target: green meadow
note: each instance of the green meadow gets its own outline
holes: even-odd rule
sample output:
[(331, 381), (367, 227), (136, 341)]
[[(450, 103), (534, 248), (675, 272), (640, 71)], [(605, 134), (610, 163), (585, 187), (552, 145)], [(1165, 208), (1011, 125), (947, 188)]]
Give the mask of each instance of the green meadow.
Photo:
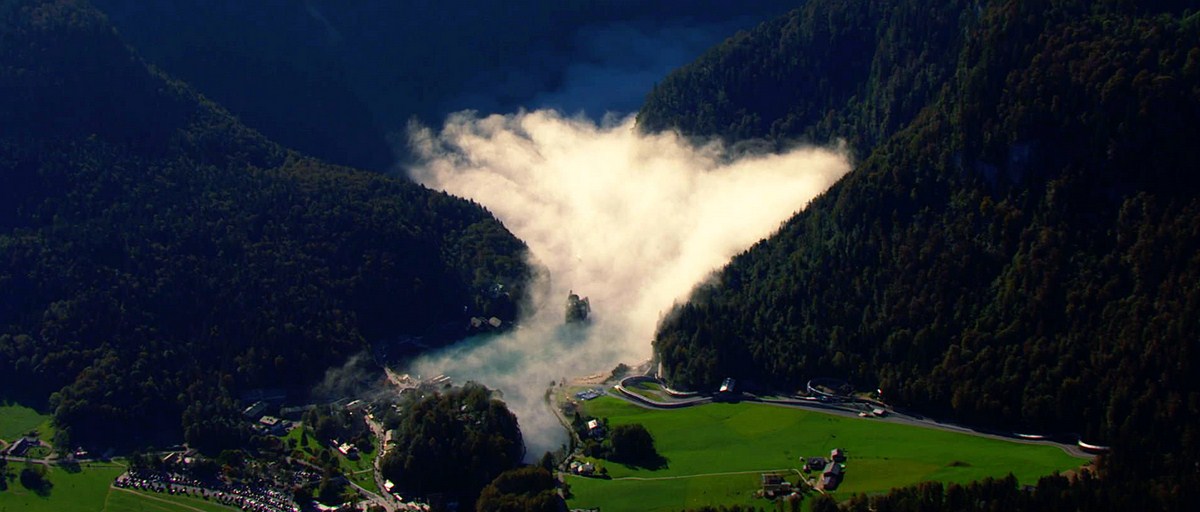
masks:
[(84, 463), (77, 472), (70, 472), (58, 466), (51, 467), (47, 475), (53, 486), (46, 495), (40, 496), (22, 486), (16, 476), (25, 463), (11, 459), (8, 463), (8, 472), (12, 478), (8, 482), (7, 489), (0, 491), (0, 512), (228, 512), (236, 509), (195, 497), (118, 489), (110, 486), (115, 478), (125, 471), (125, 466), (115, 463)]
[(196, 497), (164, 494), (144, 491), (136, 491), (124, 489), (114, 489), (109, 493), (102, 512), (225, 512), (234, 511), (240, 509), (225, 506), (215, 502)]
[(569, 503), (572, 508), (600, 507), (604, 510), (673, 510), (692, 506), (744, 504), (766, 506), (767, 502), (752, 496), (759, 486), (759, 471), (781, 470), (790, 472), (795, 482), (803, 465), (800, 457), (827, 456), (834, 447), (847, 452), (846, 476), (834, 495), (844, 499), (855, 493), (875, 493), (928, 480), (963, 483), (989, 476), (1002, 477), (1011, 472), (1021, 483), (1034, 483), (1042, 476), (1079, 467), (1087, 462), (1053, 446), (1020, 443), (941, 430), (755, 403), (716, 403), (674, 410), (648, 410), (611, 397), (602, 397), (585, 403), (585, 410), (589, 415), (608, 418), (611, 425), (641, 423), (653, 434), (658, 452), (668, 459), (668, 467), (654, 471), (601, 461), (612, 480), (568, 476), (573, 496)]
[[(376, 455), (376, 448), (368, 452), (361, 452), (358, 458), (353, 460), (342, 455), (336, 450), (331, 450), (332, 454), (338, 458), (340, 470), (345, 475), (358, 485), (372, 492), (377, 493), (381, 492), (376, 483), (374, 476), (374, 469), (373, 462)], [(378, 447), (379, 440), (372, 439), (372, 447)]]
[[(380, 447), (381, 440), (372, 438), (372, 445), (373, 449), (369, 452), (361, 452), (358, 458), (353, 460), (340, 454), (337, 450), (320, 442), (311, 431), (305, 425), (299, 425), (289, 431), (287, 435), (282, 438), (283, 442), (288, 443), (290, 439), (295, 441), (297, 449), (310, 456), (315, 456), (322, 450), (328, 451), (331, 457), (337, 457), (340, 471), (356, 484), (372, 492), (379, 493), (381, 492), (374, 478), (374, 460)], [(308, 439), (307, 444), (302, 444), (301, 439), (306, 431)]]
[(113, 480), (126, 470), (124, 466), (111, 463), (96, 463), (84, 464), (79, 472), (69, 472), (60, 467), (55, 466), (50, 469), (47, 476), (53, 486), (46, 496), (40, 496), (22, 486), (16, 476), (25, 464), (18, 460), (9, 460), (8, 465), (9, 480), (7, 489), (0, 492), (0, 512), (15, 512), (19, 511), (36, 512), (93, 512), (105, 510), (105, 503)]
[(0, 438), (11, 442), (31, 431), (36, 430), (42, 435), (43, 439), (49, 439), (52, 435), (49, 416), (40, 414), (33, 409), (21, 405), (6, 403), (0, 403)]

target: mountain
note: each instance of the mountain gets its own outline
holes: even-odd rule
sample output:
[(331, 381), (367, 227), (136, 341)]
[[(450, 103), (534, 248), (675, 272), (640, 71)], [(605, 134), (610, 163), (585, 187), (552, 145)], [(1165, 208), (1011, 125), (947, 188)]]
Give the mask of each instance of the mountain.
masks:
[[(700, 51), (734, 29), (787, 11), (792, 0), (670, 0), (651, 2), (636, 0), (523, 0), (500, 2), (469, 0), (414, 1), (366, 0), (351, 2), (336, 0), (179, 0), (158, 3), (138, 0), (93, 0), (124, 36), (148, 61), (184, 81), (240, 117), (248, 126), (283, 144), (328, 161), (367, 169), (388, 170), (406, 148), (389, 142), (391, 134), (403, 133), (411, 117), (428, 124), (440, 124), (448, 113), (465, 109), (505, 113), (536, 106), (539, 95), (571, 88), (577, 74), (603, 80), (603, 67), (626, 73), (644, 66), (657, 77), (695, 55), (689, 53), (660, 70), (652, 57), (664, 49), (646, 46), (639, 38), (673, 34), (664, 46), (681, 45)], [(632, 106), (603, 106), (626, 111), (637, 109), (642, 91), (637, 91)], [(625, 62), (609, 62), (611, 55), (626, 56)], [(603, 88), (587, 90), (597, 96)]]
[(497, 316), (511, 321), (529, 270), (524, 262), (525, 246), (480, 206), (403, 180), (326, 164), (277, 145), (186, 85), (149, 66), (125, 44), (104, 15), (82, 0), (5, 0), (0, 3), (0, 255), (0, 389), (3, 396), (51, 405), (59, 446), (139, 446), (183, 436), (196, 447), (220, 447), (236, 437), (234, 396), (259, 386), (301, 390), (371, 342), (405, 336), (424, 336), (431, 344), (458, 335), (470, 316)]
[(826, 141), (840, 136), (862, 155), (907, 123), (942, 89), (957, 64), (957, 53), (948, 50), (962, 45), (972, 1), (923, 2), (843, 2), (809, 1), (799, 8), (747, 32), (741, 32), (712, 49), (695, 62), (664, 78), (652, 90), (637, 117), (639, 127), (646, 131), (678, 130), (690, 136), (718, 136), (730, 140), (757, 138), (786, 143), (798, 140)]
[[(693, 136), (762, 137), (776, 141), (849, 139), (858, 158), (855, 170), (767, 239), (736, 258), (664, 319), (653, 344), (673, 387), (713, 388), (726, 376), (794, 390), (813, 377), (847, 378), (861, 389), (880, 389), (888, 403), (981, 427), (1082, 435), (1085, 440), (1115, 446), (1109, 462), (1139, 476), (1176, 475), (1195, 483), (1200, 452), (1200, 354), (1195, 343), (1200, 329), (1200, 160), (1192, 146), (1200, 137), (1200, 19), (1194, 2), (995, 1), (991, 2), (814, 2), (726, 42), (658, 84), (638, 117), (643, 129), (674, 129)], [(1169, 479), (1165, 494), (1191, 484)]]

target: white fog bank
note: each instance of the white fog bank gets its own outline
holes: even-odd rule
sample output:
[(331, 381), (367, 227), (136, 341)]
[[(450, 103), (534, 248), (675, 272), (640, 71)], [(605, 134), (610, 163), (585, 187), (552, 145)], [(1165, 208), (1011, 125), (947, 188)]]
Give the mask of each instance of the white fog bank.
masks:
[[(532, 308), (516, 330), (503, 335), (468, 340), (414, 362), (410, 371), (426, 377), (444, 373), (460, 381), (473, 380), (499, 390), (519, 419), (531, 459), (565, 444), (567, 436), (543, 401), (551, 381), (609, 371), (619, 362), (636, 363), (651, 357), (651, 342), (660, 316), (735, 255), (767, 236), (850, 169), (844, 151), (802, 146), (780, 154), (732, 154), (718, 143), (697, 147), (672, 134), (643, 135), (636, 130), (633, 117), (595, 122), (581, 118), (567, 118), (551, 110), (482, 118), (466, 113), (452, 115), (439, 132), (416, 126), (410, 130), (411, 145), (421, 162), (408, 170), (418, 183), (481, 203), (529, 246), (533, 264), (546, 270), (545, 282), (533, 285)], [(566, 299), (570, 290), (591, 300), (590, 326), (563, 326)]]

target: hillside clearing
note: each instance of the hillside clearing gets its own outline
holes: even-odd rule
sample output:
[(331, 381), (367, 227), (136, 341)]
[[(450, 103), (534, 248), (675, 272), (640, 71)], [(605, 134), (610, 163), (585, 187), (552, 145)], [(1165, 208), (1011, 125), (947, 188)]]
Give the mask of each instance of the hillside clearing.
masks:
[(751, 496), (759, 487), (759, 472), (802, 467), (801, 457), (827, 456), (834, 447), (847, 452), (846, 477), (835, 494), (843, 498), (855, 493), (874, 493), (927, 480), (963, 483), (989, 476), (1001, 477), (1011, 472), (1021, 483), (1033, 483), (1042, 476), (1079, 467), (1086, 462), (1053, 446), (1019, 443), (940, 430), (750, 403), (718, 403), (667, 411), (645, 409), (611, 397), (601, 397), (584, 404), (586, 414), (608, 419), (611, 425), (642, 423), (653, 435), (659, 452), (668, 459), (668, 468), (654, 471), (603, 462), (612, 480), (567, 477), (574, 496), (569, 503), (574, 508), (626, 509), (664, 510), (705, 505), (767, 504)]

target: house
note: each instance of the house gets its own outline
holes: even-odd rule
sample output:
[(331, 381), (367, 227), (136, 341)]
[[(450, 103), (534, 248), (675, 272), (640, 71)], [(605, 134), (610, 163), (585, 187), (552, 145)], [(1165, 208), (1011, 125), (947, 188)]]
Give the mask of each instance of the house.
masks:
[(592, 475), (595, 471), (595, 465), (589, 462), (572, 461), (569, 465), (570, 471), (576, 474), (583, 475)]
[(791, 492), (791, 484), (781, 474), (775, 473), (763, 473), (761, 476), (762, 491), (765, 496), (774, 496), (781, 493), (787, 493)]
[(337, 446), (337, 450), (344, 456), (352, 460), (357, 459), (358, 455), (358, 450), (353, 444), (347, 443), (343, 443)]
[(836, 448), (831, 451), (830, 456), (830, 460), (837, 462), (843, 462), (846, 460), (846, 456), (843, 450), (839, 448)]
[(269, 416), (263, 416), (259, 419), (259, 423), (266, 431), (272, 435), (279, 436), (286, 435), (288, 426), (287, 422), (280, 419), (279, 417)]
[(604, 429), (602, 424), (597, 419), (593, 419), (588, 421), (586, 425), (588, 434), (594, 438), (598, 438), (603, 437), (604, 433)]
[(829, 490), (834, 490), (839, 485), (844, 473), (844, 466), (834, 461), (830, 461), (826, 467), (822, 475), (822, 479), (820, 483), (822, 489)]
[(257, 401), (243, 410), (243, 416), (251, 420), (256, 420), (264, 413), (268, 406), (267, 402), (261, 401)]
[(841, 476), (844, 472), (844, 466), (836, 462), (831, 461), (826, 467), (823, 473), (824, 475)]
[[(452, 387), (453, 383), (451, 378), (443, 374), (442, 374), (432, 378), (420, 381), (416, 388), (418, 391), (429, 392), (434, 392), (446, 388)], [(402, 389), (402, 395), (404, 392)]]
[(812, 457), (807, 460), (805, 467), (805, 471), (818, 471), (823, 469), (827, 464), (826, 458), (821, 457)]
[(719, 390), (720, 393), (733, 393), (735, 390), (736, 380), (732, 378), (725, 378)]
[(821, 489), (828, 490), (835, 490), (838, 484), (835, 478), (830, 475), (824, 475), (822, 478), (820, 483)]
[(575, 397), (580, 400), (587, 401), (594, 399), (605, 394), (604, 390), (601, 388), (595, 388), (576, 393)]
[(27, 451), (34, 446), (36, 446), (36, 441), (26, 437), (22, 437), (16, 441), (8, 448), (8, 456), (24, 456)]

